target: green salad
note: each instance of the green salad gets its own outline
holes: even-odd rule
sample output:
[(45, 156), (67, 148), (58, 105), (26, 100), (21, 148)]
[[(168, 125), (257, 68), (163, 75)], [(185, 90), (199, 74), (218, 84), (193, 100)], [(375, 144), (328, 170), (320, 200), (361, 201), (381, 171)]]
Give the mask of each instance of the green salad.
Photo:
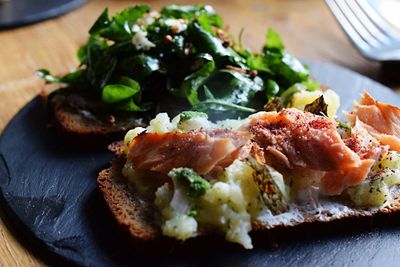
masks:
[(57, 76), (44, 69), (38, 70), (38, 75), (47, 82), (65, 84), (54, 93), (61, 93), (69, 90), (93, 95), (107, 105), (111, 111), (125, 111), (153, 115), (162, 111), (169, 111), (169, 107), (180, 105), (180, 110), (190, 110), (206, 112), (213, 118), (242, 117), (263, 109), (265, 104), (272, 101), (287, 105), (291, 96), (301, 88), (312, 91), (320, 87), (318, 83), (311, 79), (309, 69), (293, 56), (287, 53), (279, 34), (272, 29), (267, 30), (264, 47), (257, 54), (242, 46), (241, 33), (237, 39), (227, 32), (221, 18), (210, 5), (181, 6), (173, 5), (165, 6), (160, 12), (152, 11), (148, 5), (138, 5), (133, 7), (129, 7), (111, 17), (106, 8), (89, 31), (90, 36), (86, 44), (80, 47), (77, 54), (80, 64), (75, 71), (62, 76)]

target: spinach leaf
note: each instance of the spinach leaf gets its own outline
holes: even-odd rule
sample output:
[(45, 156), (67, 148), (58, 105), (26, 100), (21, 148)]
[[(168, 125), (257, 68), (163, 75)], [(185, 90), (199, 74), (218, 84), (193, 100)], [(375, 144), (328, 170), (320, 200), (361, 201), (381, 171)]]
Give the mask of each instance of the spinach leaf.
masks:
[[(212, 93), (214, 97), (218, 99), (222, 99), (232, 104), (246, 106), (251, 105), (251, 101), (257, 92), (261, 92), (263, 89), (263, 82), (258, 76), (253, 79), (249, 78), (249, 76), (235, 71), (229, 70), (218, 70), (211, 74), (209, 78), (204, 82), (204, 86), (208, 88)], [(206, 98), (208, 96), (203, 96)], [(202, 98), (200, 95), (200, 99)]]
[(113, 19), (109, 19), (108, 13), (108, 9), (106, 8), (89, 31), (92, 36), (100, 36), (107, 39), (115, 41), (126, 41), (132, 37), (132, 27), (137, 20), (150, 11), (149, 6), (145, 5), (138, 5), (136, 6), (127, 8), (120, 12), (114, 15)]
[(110, 84), (104, 87), (102, 93), (102, 100), (106, 103), (114, 103), (119, 102), (123, 100), (125, 100), (133, 96), (139, 92), (140, 90), (140, 85), (135, 81), (131, 79), (127, 78), (125, 78), (126, 85), (124, 84)]
[(247, 69), (244, 58), (240, 57), (234, 50), (229, 47), (223, 46), (222, 41), (215, 37), (210, 33), (205, 30), (197, 21), (194, 21), (188, 25), (188, 35), (189, 39), (193, 44), (198, 52), (210, 54), (213, 57), (217, 64), (218, 68), (224, 68), (228, 65), (232, 65)]
[(185, 78), (180, 89), (180, 94), (186, 96), (191, 105), (195, 105), (195, 104), (199, 103), (198, 95), (198, 91), (205, 81), (215, 69), (215, 64), (212, 57), (208, 54), (204, 54), (199, 56), (205, 61), (204, 65), (197, 71), (193, 73)]
[(279, 93), (280, 89), (279, 85), (273, 80), (272, 79), (268, 79), (266, 83), (266, 91), (267, 99), (270, 100), (274, 97)]
[(90, 28), (89, 33), (89, 34), (94, 35), (99, 34), (100, 32), (108, 27), (109, 27), (111, 21), (110, 21), (108, 12), (108, 8), (105, 8), (105, 9), (98, 18), (92, 27)]
[(154, 72), (160, 70), (160, 61), (156, 57), (148, 55), (143, 53), (136, 55), (120, 60), (118, 68), (118, 72), (123, 75), (128, 76), (140, 82), (144, 80), (145, 78), (149, 76)]
[(48, 83), (60, 83), (75, 84), (79, 84), (82, 86), (84, 85), (86, 76), (86, 70), (84, 69), (79, 70), (66, 74), (65, 76), (59, 77), (51, 74), (48, 70), (44, 69), (40, 69), (36, 71), (37, 76), (41, 77), (43, 79)]

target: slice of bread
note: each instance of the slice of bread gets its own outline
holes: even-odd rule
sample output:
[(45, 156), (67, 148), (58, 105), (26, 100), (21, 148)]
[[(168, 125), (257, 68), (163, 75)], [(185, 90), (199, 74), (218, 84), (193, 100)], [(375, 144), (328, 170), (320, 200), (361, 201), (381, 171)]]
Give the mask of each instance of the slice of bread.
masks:
[[(97, 181), (106, 202), (119, 224), (129, 231), (134, 238), (145, 240), (149, 240), (161, 237), (160, 220), (159, 213), (154, 204), (154, 196), (148, 196), (144, 199), (139, 197), (135, 190), (122, 174), (122, 169), (126, 160), (123, 151), (123, 141), (109, 145), (109, 149), (115, 153), (116, 159), (112, 162), (111, 167), (100, 172)], [(253, 221), (252, 228), (253, 231), (262, 231), (276, 228), (298, 226), (304, 224), (329, 222), (349, 218), (372, 216), (376, 214), (388, 214), (400, 210), (400, 188), (395, 188), (391, 193), (391, 197), (388, 204), (377, 208), (355, 208), (350, 204), (336, 198), (328, 197), (320, 197), (318, 201), (311, 190), (308, 195), (303, 196), (301, 201), (290, 204), (289, 211), (281, 214), (275, 215), (268, 211), (263, 212)]]
[(146, 126), (146, 120), (127, 112), (120, 112), (112, 111), (99, 100), (81, 93), (63, 93), (53, 95), (49, 100), (48, 106), (56, 128), (59, 132), (65, 141), (69, 143), (83, 145), (87, 147), (104, 147), (108, 144), (113, 141), (122, 139), (127, 130), (139, 126)]
[(126, 181), (121, 172), (125, 160), (122, 158), (117, 158), (112, 163), (111, 167), (100, 172), (97, 180), (100, 189), (111, 211), (121, 226), (126, 229), (136, 238), (144, 240), (150, 240), (160, 236), (160, 228), (157, 222), (158, 212), (152, 201), (148, 201), (153, 197), (146, 199), (139, 198), (134, 189)]

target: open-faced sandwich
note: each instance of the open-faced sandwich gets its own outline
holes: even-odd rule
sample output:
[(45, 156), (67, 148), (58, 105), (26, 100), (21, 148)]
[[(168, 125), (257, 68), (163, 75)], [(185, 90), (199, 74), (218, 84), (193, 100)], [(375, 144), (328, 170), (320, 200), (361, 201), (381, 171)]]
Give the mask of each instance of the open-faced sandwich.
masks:
[[(184, 110), (206, 111), (212, 119), (245, 117), (252, 113), (262, 110), (266, 102), (271, 101), (269, 108), (278, 106), (286, 107), (294, 93), (302, 89), (312, 92), (321, 91), (321, 86), (311, 78), (308, 68), (286, 52), (278, 34), (270, 28), (267, 32), (265, 44), (259, 53), (254, 53), (243, 47), (241, 40), (235, 41), (227, 31), (220, 16), (209, 6), (166, 6), (160, 12), (152, 11), (146, 4), (127, 8), (110, 18), (107, 9), (102, 13), (89, 31), (90, 36), (86, 44), (79, 49), (78, 54), (80, 65), (76, 70), (63, 76), (56, 76), (44, 69), (37, 72), (48, 83), (54, 83), (57, 89), (51, 93), (45, 93), (50, 112), (55, 119), (56, 124), (69, 139), (81, 142), (84, 137), (89, 143), (113, 139), (122, 138), (128, 129), (138, 126), (146, 127), (150, 119), (160, 112), (167, 112), (171, 117)], [(314, 99), (318, 97), (319, 93), (310, 93)]]
[[(166, 113), (158, 113), (147, 128), (137, 127), (127, 133), (124, 141), (110, 146), (116, 156), (112, 166), (99, 174), (98, 183), (107, 203), (118, 222), (136, 238), (145, 240), (154, 239), (163, 235), (181, 240), (212, 232), (221, 233), (229, 241), (238, 243), (248, 249), (253, 248), (249, 231), (265, 230), (280, 226), (288, 227), (306, 223), (325, 222), (348, 217), (369, 216), (378, 213), (390, 213), (399, 209), (400, 159), (400, 108), (376, 101), (365, 92), (359, 102), (355, 103), (353, 111), (346, 114), (347, 122), (339, 121), (326, 103), (331, 96), (325, 95), (305, 105), (265, 112), (258, 112), (242, 120), (228, 120), (211, 122), (204, 113), (183, 112), (171, 120)], [(300, 91), (294, 99), (305, 99), (308, 91)]]

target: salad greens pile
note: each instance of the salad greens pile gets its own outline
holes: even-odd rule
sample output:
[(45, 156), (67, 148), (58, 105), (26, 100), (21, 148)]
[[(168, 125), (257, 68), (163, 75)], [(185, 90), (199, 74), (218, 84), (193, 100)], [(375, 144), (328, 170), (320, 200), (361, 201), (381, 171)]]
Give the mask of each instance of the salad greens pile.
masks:
[(241, 40), (235, 42), (230, 34), (225, 32), (222, 18), (209, 6), (181, 6), (173, 5), (165, 6), (159, 13), (151, 10), (146, 4), (127, 8), (110, 18), (106, 8), (89, 31), (90, 36), (86, 44), (80, 48), (77, 55), (81, 64), (77, 70), (61, 77), (56, 76), (42, 68), (37, 74), (49, 83), (62, 83), (67, 85), (63, 92), (71, 90), (93, 93), (113, 110), (136, 112), (152, 111), (153, 113), (167, 110), (165, 103), (183, 103), (183, 109), (207, 112), (213, 119), (219, 116), (228, 117), (240, 117), (262, 109), (265, 103), (279, 97), (283, 104), (287, 104), (292, 94), (299, 90), (299, 85), (308, 90), (316, 90), (320, 85), (311, 79), (309, 70), (294, 57), (287, 53), (278, 33), (271, 29), (267, 31), (265, 43), (260, 53), (254, 53), (242, 47)]

